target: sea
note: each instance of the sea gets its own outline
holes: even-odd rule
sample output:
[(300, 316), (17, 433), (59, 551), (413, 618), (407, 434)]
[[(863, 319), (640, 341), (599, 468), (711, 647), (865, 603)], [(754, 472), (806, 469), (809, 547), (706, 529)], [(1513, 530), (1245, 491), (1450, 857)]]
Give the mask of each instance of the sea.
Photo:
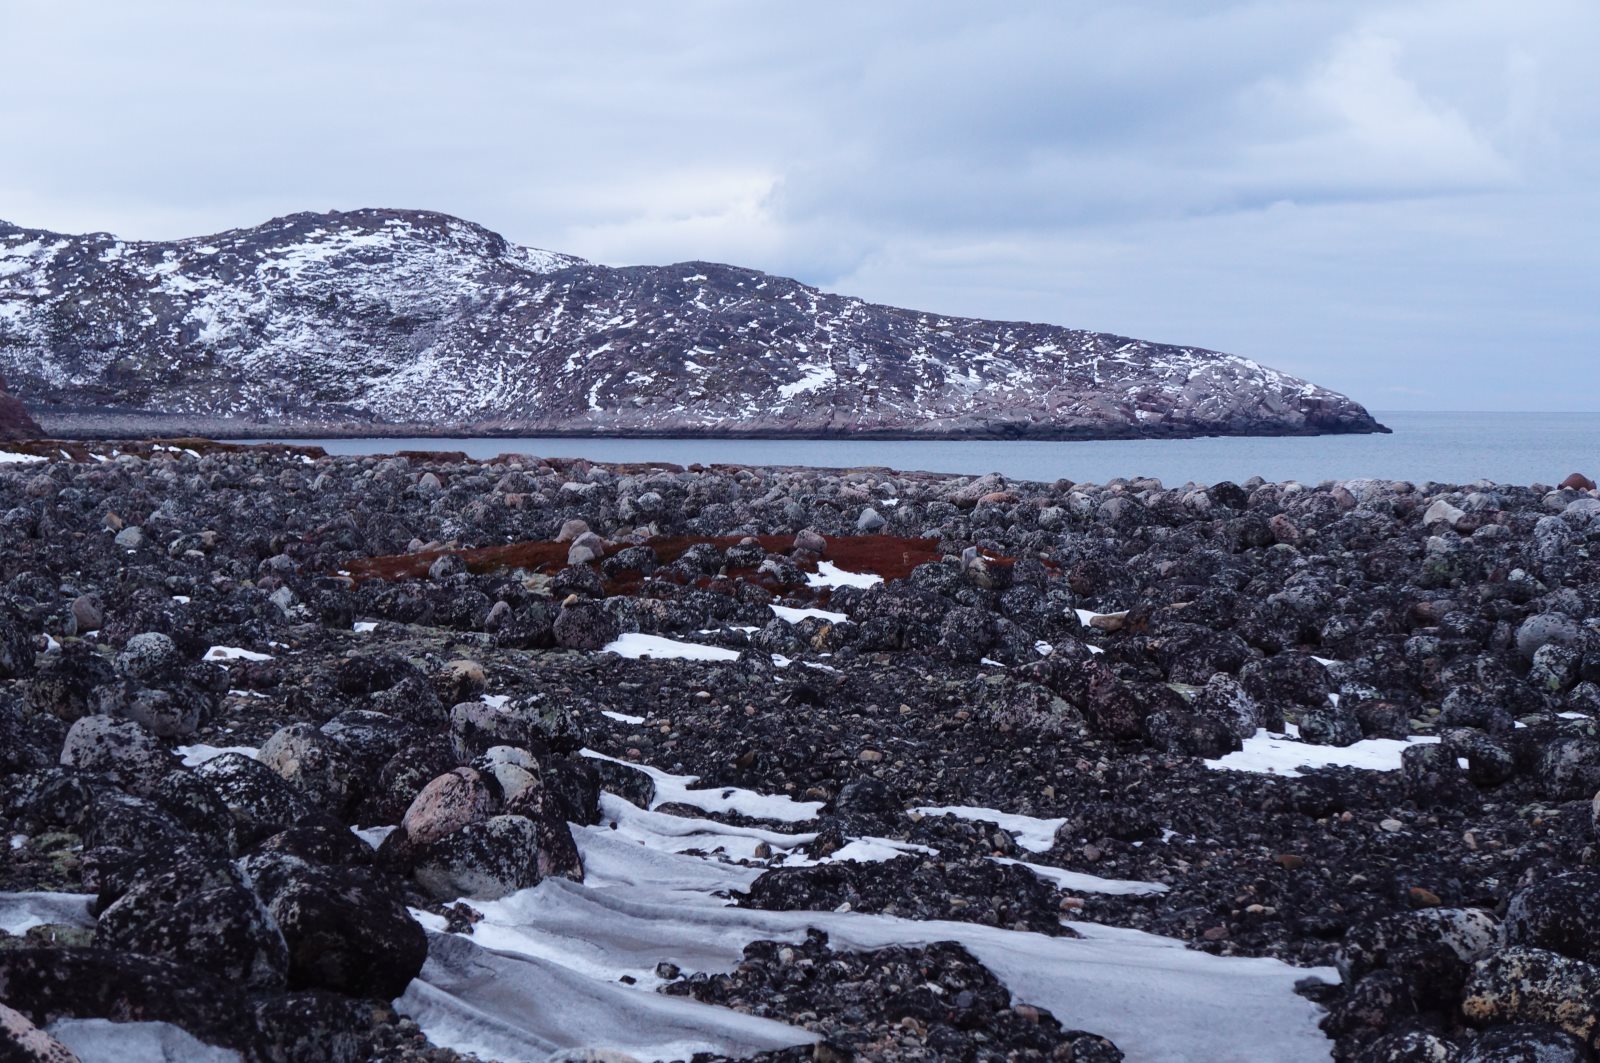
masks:
[(1222, 437), (1170, 440), (1071, 441), (919, 440), (663, 439), (564, 437), (284, 439), (280, 441), (318, 445), (335, 454), (381, 454), (404, 450), (460, 451), (478, 459), (509, 453), (615, 462), (719, 463), (840, 468), (872, 467), (963, 474), (999, 473), (1011, 479), (1103, 483), (1115, 478), (1156, 477), (1169, 486), (1263, 479), (1306, 483), (1366, 478), (1461, 484), (1484, 480), (1507, 484), (1558, 483), (1573, 471), (1600, 477), (1600, 413), (1390, 411), (1374, 414), (1393, 434), (1293, 437)]

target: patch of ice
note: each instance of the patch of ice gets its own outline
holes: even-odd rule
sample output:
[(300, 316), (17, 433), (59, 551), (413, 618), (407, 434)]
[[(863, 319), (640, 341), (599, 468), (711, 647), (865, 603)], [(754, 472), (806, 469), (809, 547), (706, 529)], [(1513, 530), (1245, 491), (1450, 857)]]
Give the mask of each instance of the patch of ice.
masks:
[(1042, 656), (1049, 656), (1053, 651), (1053, 645), (1047, 641), (1041, 640), (1037, 640), (1034, 645), (1035, 651)]
[(646, 722), (646, 717), (627, 714), (611, 710), (601, 710), (602, 715), (619, 722), (632, 725), (642, 724)]
[(883, 577), (873, 574), (852, 573), (841, 569), (831, 561), (818, 561), (818, 572), (807, 574), (807, 586), (818, 588), (856, 587), (867, 588), (884, 582)]
[(1204, 761), (1207, 768), (1274, 774), (1286, 777), (1300, 777), (1303, 769), (1338, 766), (1377, 771), (1400, 770), (1402, 753), (1408, 746), (1437, 743), (1438, 737), (1416, 737), (1406, 740), (1384, 739), (1366, 739), (1344, 747), (1316, 745), (1299, 741), (1296, 727), (1287, 724), (1287, 734), (1277, 734), (1262, 728), (1243, 742), (1243, 748), (1218, 759)]
[(724, 661), (737, 660), (740, 651), (680, 641), (659, 636), (640, 633), (624, 633), (619, 638), (603, 647), (601, 652), (610, 652), (626, 658), (675, 659), (711, 661)]
[(267, 699), (270, 695), (256, 691), (240, 689), (230, 689), (227, 696), (236, 697)]
[(692, 788), (700, 777), (687, 775), (674, 775), (653, 767), (621, 760), (584, 748), (582, 756), (617, 763), (649, 775), (655, 785), (655, 797), (651, 805), (652, 809), (664, 803), (682, 803), (710, 812), (735, 812), (755, 818), (783, 822), (801, 822), (814, 819), (823, 806), (823, 802), (801, 802), (784, 795), (767, 795), (738, 787)]
[(173, 595), (171, 600), (179, 604), (189, 604), (192, 600), (190, 596), (182, 595)]
[(219, 646), (211, 646), (202, 659), (207, 661), (244, 660), (258, 662), (272, 660), (272, 655), (235, 647)]
[(86, 1063), (97, 1061), (124, 1063), (237, 1063), (243, 1058), (237, 1051), (204, 1043), (181, 1028), (170, 1023), (151, 1021), (113, 1022), (106, 1019), (61, 1018), (47, 1025), (44, 1029)]
[(509, 695), (497, 695), (485, 694), (481, 696), (480, 700), (491, 708), (498, 710), (503, 709), (510, 699)]
[(1109, 879), (1070, 870), (1027, 862), (1005, 857), (990, 857), (997, 863), (1024, 867), (1062, 890), (1077, 893), (1096, 893), (1108, 895), (1152, 895), (1168, 892), (1169, 888), (1166, 884), (1127, 880)]
[(96, 899), (96, 895), (49, 892), (0, 892), (0, 930), (13, 935), (20, 935), (34, 927), (49, 924), (62, 924), (84, 927), (94, 926), (94, 918), (90, 912), (90, 906)]
[(257, 747), (218, 747), (205, 744), (176, 746), (175, 751), (180, 757), (183, 765), (189, 767), (197, 766), (217, 757), (230, 753), (239, 753), (253, 759), (260, 753)]
[(917, 813), (925, 815), (937, 815), (950, 814), (966, 820), (993, 822), (1010, 833), (1021, 847), (1033, 852), (1044, 852), (1053, 846), (1056, 830), (1066, 822), (1065, 818), (1049, 819), (1002, 812), (992, 809), (974, 806), (926, 806), (914, 809)]
[(776, 605), (768, 606), (776, 616), (790, 623), (795, 623), (807, 618), (815, 618), (834, 623), (850, 622), (846, 614), (813, 608), (799, 608)]
[(352, 629), (355, 633), (369, 633), (375, 630), (377, 626), (377, 622), (369, 621), (358, 621), (353, 624)]
[(29, 840), (29, 836), (25, 834), (16, 834), (11, 836), (9, 841), (10, 849), (15, 850), (19, 849), (25, 846)]
[(38, 456), (11, 452), (0, 451), (0, 464), (13, 463), (19, 464), (41, 462), (47, 459)]
[[(1067, 1027), (1089, 1028), (1114, 1040), (1130, 1058), (1165, 1063), (1190, 1060), (1329, 1059), (1331, 1044), (1317, 1027), (1322, 1009), (1295, 993), (1295, 984), (1306, 977), (1336, 981), (1332, 968), (1298, 968), (1266, 958), (1219, 957), (1188, 949), (1179, 940), (1089, 923), (1073, 924), (1082, 938), (1064, 938), (949, 921), (921, 921), (851, 912), (771, 912), (730, 906), (714, 892), (744, 889), (758, 870), (663, 852), (613, 837), (614, 831), (587, 827), (575, 832), (590, 877), (583, 885), (555, 877), (498, 901), (474, 904), (484, 915), (471, 940), (442, 934), (430, 938), (430, 963), (398, 1004), (436, 1043), (507, 1058), (536, 1058), (552, 1045), (609, 1047), (654, 1059), (686, 1054), (688, 1047), (750, 1033), (719, 1024), (746, 1019), (719, 1009), (665, 1013), (643, 1001), (678, 1000), (653, 993), (655, 964), (668, 959), (686, 971), (729, 971), (742, 960), (744, 946), (755, 939), (799, 940), (810, 926), (825, 931), (838, 949), (861, 951), (955, 940), (969, 949), (1023, 1002), (1047, 1008)], [(766, 1026), (762, 1034), (804, 1044), (804, 1031)], [(616, 983), (623, 974), (638, 979), (638, 988), (623, 991)]]
[(372, 848), (377, 849), (387, 837), (391, 833), (397, 828), (393, 825), (381, 825), (367, 828), (351, 828), (353, 833)]

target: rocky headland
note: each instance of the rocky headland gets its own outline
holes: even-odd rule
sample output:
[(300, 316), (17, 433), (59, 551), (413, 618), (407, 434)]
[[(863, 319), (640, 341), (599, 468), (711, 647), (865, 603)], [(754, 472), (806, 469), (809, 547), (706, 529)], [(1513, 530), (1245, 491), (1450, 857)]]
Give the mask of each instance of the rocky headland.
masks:
[(0, 1056), (57, 1059), (113, 1021), (144, 1022), (194, 1057), (299, 1060), (506, 1058), (651, 1059), (650, 1043), (699, 1046), (702, 1059), (1327, 1059), (1373, 1061), (1593, 1060), (1600, 1039), (1600, 494), (1581, 476), (1562, 484), (1026, 482), (863, 469), (619, 466), (515, 456), (330, 457), (317, 451), (194, 442), (13, 445), (0, 469), (0, 837)]
[(0, 367), (51, 434), (79, 438), (191, 435), (225, 438), (574, 435), (1066, 439), (1385, 432), (1361, 405), (1342, 395), (1236, 355), (1043, 324), (976, 320), (875, 305), (749, 269), (706, 262), (615, 268), (521, 246), (470, 222), (421, 210), (302, 213), (207, 237), (165, 242), (126, 242), (108, 234), (68, 235), (0, 223)]

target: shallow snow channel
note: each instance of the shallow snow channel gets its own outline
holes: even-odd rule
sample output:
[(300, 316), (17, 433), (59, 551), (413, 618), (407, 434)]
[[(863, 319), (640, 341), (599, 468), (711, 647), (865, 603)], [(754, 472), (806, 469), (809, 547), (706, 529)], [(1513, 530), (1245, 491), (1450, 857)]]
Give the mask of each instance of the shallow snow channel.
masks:
[(818, 572), (807, 574), (807, 586), (815, 588), (858, 587), (867, 588), (884, 582), (882, 577), (871, 573), (854, 573), (843, 570), (833, 563), (825, 560), (818, 562)]
[(754, 818), (789, 823), (809, 821), (815, 818), (823, 806), (821, 801), (801, 802), (784, 795), (768, 795), (736, 787), (693, 788), (693, 784), (699, 782), (698, 776), (674, 775), (654, 767), (617, 759), (585, 748), (581, 753), (585, 757), (620, 764), (648, 775), (655, 785), (655, 795), (651, 809), (667, 803), (684, 804), (710, 812), (734, 812)]
[(726, 648), (679, 641), (660, 636), (638, 633), (624, 633), (617, 639), (603, 646), (601, 652), (615, 653), (625, 658), (674, 659), (712, 661), (730, 661), (739, 658), (739, 651)]
[(807, 618), (815, 618), (834, 623), (842, 623), (849, 622), (848, 616), (842, 613), (814, 608), (800, 608), (775, 605), (768, 606), (776, 616), (790, 623), (796, 623)]
[(202, 659), (208, 661), (241, 660), (259, 662), (273, 659), (272, 655), (236, 647), (218, 646), (211, 646)]
[(442, 919), (420, 912), (431, 932), (429, 963), (397, 1004), (438, 1044), (506, 1060), (538, 1060), (567, 1047), (607, 1048), (649, 1058), (683, 1058), (699, 1050), (742, 1055), (816, 1040), (803, 1029), (657, 993), (656, 964), (671, 961), (687, 972), (732, 970), (741, 960), (744, 946), (757, 939), (801, 940), (809, 926), (826, 931), (837, 949), (864, 950), (956, 940), (1002, 978), (1017, 1000), (1047, 1008), (1067, 1027), (1092, 1030), (1112, 1038), (1132, 1060), (1328, 1060), (1331, 1045), (1316, 1027), (1321, 1010), (1293, 992), (1294, 983), (1308, 976), (1334, 980), (1332, 969), (1301, 969), (1271, 959), (1218, 957), (1187, 949), (1178, 940), (1088, 923), (1072, 924), (1083, 938), (1061, 938), (946, 921), (920, 921), (851, 912), (770, 912), (732, 907), (722, 894), (745, 890), (763, 870), (680, 850), (712, 844), (726, 854), (761, 841), (795, 843), (801, 836), (644, 813), (612, 797), (603, 807), (617, 825), (573, 829), (587, 869), (585, 884), (554, 878), (498, 901), (470, 903), (484, 914), (470, 938), (441, 933)]
[(1349, 767), (1377, 771), (1399, 771), (1403, 752), (1408, 746), (1437, 743), (1440, 738), (1420, 736), (1406, 740), (1388, 739), (1366, 739), (1344, 747), (1316, 745), (1300, 741), (1296, 725), (1286, 724), (1286, 733), (1276, 733), (1263, 729), (1242, 742), (1242, 749), (1217, 759), (1204, 761), (1208, 768), (1274, 774), (1291, 778), (1303, 776), (1300, 770), (1324, 767)]

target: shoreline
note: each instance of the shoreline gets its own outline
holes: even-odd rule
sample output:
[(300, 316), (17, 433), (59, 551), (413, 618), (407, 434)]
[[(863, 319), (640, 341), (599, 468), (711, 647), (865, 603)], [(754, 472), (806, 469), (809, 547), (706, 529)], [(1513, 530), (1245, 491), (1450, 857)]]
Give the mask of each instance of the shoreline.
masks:
[(1382, 423), (1296, 427), (1266, 425), (1210, 426), (1197, 430), (1177, 425), (1166, 431), (1160, 424), (1127, 425), (1123, 431), (1099, 426), (1066, 429), (1060, 426), (1001, 424), (992, 428), (943, 431), (776, 429), (768, 427), (749, 431), (726, 427), (691, 430), (596, 429), (527, 424), (450, 425), (329, 422), (243, 422), (214, 418), (184, 418), (168, 415), (79, 413), (31, 409), (33, 417), (47, 433), (85, 439), (108, 439), (165, 435), (235, 440), (265, 440), (287, 436), (308, 439), (397, 438), (458, 439), (533, 438), (590, 439), (880, 441), (1008, 441), (1075, 442), (1197, 439), (1214, 438), (1296, 438), (1329, 436), (1393, 434)]

